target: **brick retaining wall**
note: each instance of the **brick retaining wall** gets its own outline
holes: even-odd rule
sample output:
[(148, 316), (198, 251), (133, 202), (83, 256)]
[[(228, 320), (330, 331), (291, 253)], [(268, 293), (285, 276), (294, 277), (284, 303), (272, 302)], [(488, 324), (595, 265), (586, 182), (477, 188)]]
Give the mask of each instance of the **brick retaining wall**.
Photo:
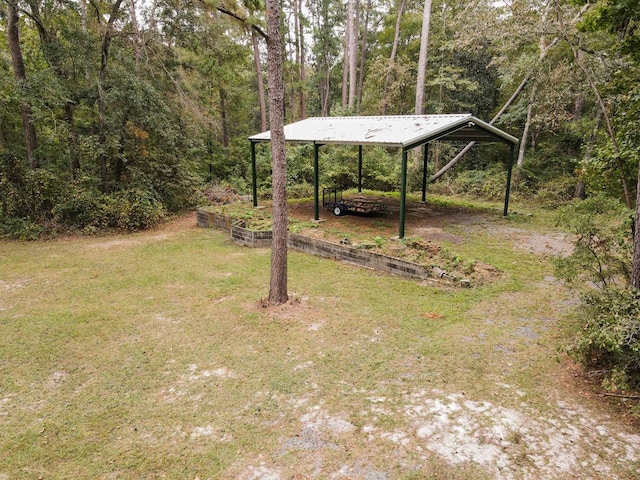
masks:
[(344, 245), (341, 245), (318, 239), (308, 237), (296, 234), (289, 234), (288, 245), (293, 249), (318, 256), (335, 259), (380, 271), (413, 278), (425, 279), (430, 277), (430, 269), (422, 265), (407, 261), (397, 258)]
[[(288, 241), (289, 247), (295, 250), (318, 256), (334, 259), (385, 272), (411, 278), (425, 279), (434, 277), (432, 269), (423, 265), (349, 246), (332, 243), (327, 241), (290, 233)], [(230, 231), (233, 243), (251, 247), (267, 247), (271, 245), (272, 231), (256, 231), (247, 229), (234, 223), (232, 218), (221, 214), (197, 209), (197, 225), (206, 228), (219, 228)]]

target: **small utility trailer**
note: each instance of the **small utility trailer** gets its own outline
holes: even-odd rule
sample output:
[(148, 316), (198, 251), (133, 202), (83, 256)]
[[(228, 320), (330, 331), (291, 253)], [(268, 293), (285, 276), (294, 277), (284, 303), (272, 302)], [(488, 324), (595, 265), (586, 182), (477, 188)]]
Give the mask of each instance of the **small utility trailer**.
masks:
[(367, 214), (386, 210), (386, 204), (379, 202), (371, 201), (361, 198), (353, 198), (343, 199), (342, 194), (343, 189), (340, 187), (330, 187), (328, 188), (323, 188), (323, 196), (322, 200), (324, 208), (331, 209), (336, 216), (340, 216), (351, 213)]

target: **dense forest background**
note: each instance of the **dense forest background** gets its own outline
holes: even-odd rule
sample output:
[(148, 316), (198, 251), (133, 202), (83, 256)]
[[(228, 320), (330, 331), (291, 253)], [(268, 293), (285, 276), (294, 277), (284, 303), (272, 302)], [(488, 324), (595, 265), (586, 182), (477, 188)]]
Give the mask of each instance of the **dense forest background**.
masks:
[[(250, 172), (248, 135), (267, 129), (264, 7), (259, 0), (231, 1), (207, 0), (0, 0), (0, 235), (28, 238), (72, 228), (88, 232), (106, 228), (140, 229), (154, 224), (167, 214), (195, 205), (208, 184), (226, 185), (246, 194)], [(447, 1), (419, 2), (411, 0), (286, 0), (281, 2), (284, 42), (285, 119), (289, 122), (312, 116), (470, 112), (521, 138), (515, 193), (555, 205), (573, 197), (603, 193), (633, 208), (638, 167), (640, 84), (637, 22), (640, 11), (637, 0), (586, 2), (582, 0)], [(435, 188), (492, 196), (502, 196), (505, 154), (490, 147), (471, 151), (456, 168), (441, 177)], [(373, 189), (395, 189), (399, 181), (397, 153), (378, 148), (365, 151), (365, 187)], [(321, 183), (350, 186), (355, 183), (357, 152), (349, 148), (325, 148)], [(313, 176), (308, 147), (288, 147), (288, 178), (291, 195), (309, 195)], [(440, 144), (429, 150), (434, 173), (452, 159), (463, 145)], [(270, 151), (259, 148), (259, 189), (264, 196), (270, 192)], [(419, 78), (420, 52), (427, 53), (424, 81)], [(420, 47), (428, 25), (428, 44)], [(412, 175), (415, 188), (420, 175)]]

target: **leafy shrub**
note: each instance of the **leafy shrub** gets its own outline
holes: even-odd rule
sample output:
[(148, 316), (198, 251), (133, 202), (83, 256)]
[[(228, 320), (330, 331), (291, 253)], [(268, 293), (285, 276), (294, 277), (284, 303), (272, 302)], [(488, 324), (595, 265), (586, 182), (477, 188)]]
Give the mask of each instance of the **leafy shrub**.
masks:
[(37, 224), (32, 221), (14, 217), (10, 218), (0, 219), (0, 237), (7, 238), (14, 240), (29, 240), (29, 241), (38, 239), (43, 229)]
[(571, 175), (561, 175), (554, 179), (545, 182), (540, 185), (536, 193), (535, 198), (542, 204), (547, 207), (557, 207), (565, 204), (576, 196), (575, 195), (577, 181), (575, 177)]
[(555, 264), (557, 276), (571, 283), (584, 282), (604, 288), (617, 284), (628, 285), (630, 280), (632, 249), (631, 224), (633, 213), (617, 200), (603, 196), (596, 196), (583, 201), (577, 201), (561, 209), (558, 216), (558, 222), (571, 231), (575, 235), (574, 249), (571, 255), (556, 259)]
[(618, 201), (604, 196), (598, 196), (567, 206), (560, 211), (559, 220), (575, 234), (574, 250), (571, 255), (556, 260), (556, 275), (585, 289), (579, 311), (580, 323), (573, 342), (568, 348), (569, 354), (589, 368), (599, 369), (603, 374), (603, 387), (616, 390), (640, 387), (640, 293), (629, 287), (632, 254), (631, 211)]
[(0, 155), (0, 218), (11, 219), (24, 219), (36, 223), (50, 218), (53, 207), (66, 194), (63, 180), (52, 172), (44, 168), (34, 170), (29, 168), (16, 157), (10, 154)]
[(91, 225), (96, 226), (96, 220), (100, 207), (101, 200), (100, 199), (101, 195), (96, 191), (73, 188), (71, 193), (67, 199), (54, 207), (53, 212), (57, 220), (62, 224), (68, 227), (81, 228)]
[(624, 390), (640, 387), (640, 292), (630, 289), (607, 289), (600, 292), (590, 292), (584, 295), (579, 314), (585, 320), (578, 336), (568, 350), (573, 357), (587, 366), (605, 371), (603, 385), (610, 390)]
[(446, 183), (435, 184), (428, 188), (437, 193), (448, 193), (470, 195), (494, 200), (504, 198), (506, 186), (506, 179), (504, 170), (500, 164), (485, 170), (463, 170), (452, 179), (448, 179)]
[(117, 229), (133, 231), (152, 227), (166, 217), (166, 211), (162, 204), (150, 190), (133, 189), (116, 192), (110, 196), (89, 190), (79, 190), (66, 201), (56, 206), (54, 210), (58, 221), (67, 226), (82, 229), (89, 232), (99, 229)]

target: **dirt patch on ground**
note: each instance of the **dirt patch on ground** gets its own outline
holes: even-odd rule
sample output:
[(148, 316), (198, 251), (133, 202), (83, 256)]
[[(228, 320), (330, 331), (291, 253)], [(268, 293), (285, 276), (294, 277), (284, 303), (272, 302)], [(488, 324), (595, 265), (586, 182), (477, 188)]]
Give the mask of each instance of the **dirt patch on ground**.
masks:
[(540, 255), (551, 256), (566, 256), (571, 254), (573, 247), (570, 239), (568, 235), (563, 233), (552, 233), (544, 234), (506, 226), (493, 226), (487, 230), (489, 234), (506, 238), (512, 241), (514, 248)]
[[(577, 478), (588, 479), (632, 479), (616, 467), (640, 462), (640, 435), (620, 432), (611, 418), (597, 414), (581, 406), (559, 400), (550, 405), (545, 415), (528, 405), (525, 394), (506, 384), (497, 384), (497, 388), (523, 397), (519, 408), (506, 408), (490, 401), (469, 399), (464, 393), (446, 393), (437, 389), (410, 390), (395, 399), (371, 392), (367, 414), (371, 422), (358, 427), (349, 421), (347, 415), (331, 413), (320, 405), (306, 405), (294, 420), (298, 425), (298, 434), (281, 440), (271, 455), (255, 459), (239, 469), (237, 478), (249, 480), (277, 480), (293, 478), (395, 479), (391, 471), (373, 467), (374, 463), (364, 457), (350, 458), (352, 442), (365, 442), (374, 452), (378, 443), (394, 445), (396, 458), (388, 461), (392, 464), (401, 459), (413, 458), (426, 463), (434, 455), (452, 466), (475, 465), (490, 478), (502, 480), (525, 480)], [(305, 458), (306, 466), (293, 468), (283, 460), (288, 457)], [(325, 460), (336, 453), (343, 458), (343, 463), (329, 467)], [(380, 428), (381, 418), (383, 423), (394, 427)]]

